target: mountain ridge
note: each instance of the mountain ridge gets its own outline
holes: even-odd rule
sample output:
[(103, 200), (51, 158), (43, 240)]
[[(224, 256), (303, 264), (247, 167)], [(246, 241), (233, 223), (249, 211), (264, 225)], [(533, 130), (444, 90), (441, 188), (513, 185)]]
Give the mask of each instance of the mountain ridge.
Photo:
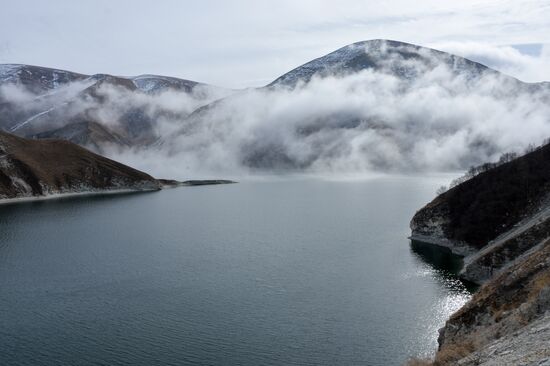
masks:
[[(236, 130), (251, 124), (255, 126), (250, 135), (264, 138), (244, 139), (237, 152), (237, 163), (252, 170), (301, 171), (314, 167), (330, 165), (333, 159), (345, 154), (353, 155), (362, 154), (366, 169), (360, 162), (350, 161), (361, 169), (389, 171), (422, 148), (410, 141), (424, 141), (437, 148), (441, 141), (454, 134), (461, 140), (459, 129), (472, 130), (458, 115), (444, 115), (448, 109), (452, 114), (460, 102), (474, 95), (478, 100), (468, 100), (465, 104), (487, 100), (506, 110), (522, 99), (550, 101), (550, 89), (546, 83), (526, 83), (476, 62), (440, 51), (397, 41), (373, 40), (353, 43), (297, 67), (263, 87), (234, 94), (200, 107), (185, 117), (178, 132), (167, 138), (166, 144), (177, 147), (185, 135), (203, 139), (202, 130), (212, 130), (233, 123)], [(464, 143), (469, 148), (446, 169), (463, 169), (493, 159), (495, 154), (511, 150), (496, 145), (494, 136), (484, 136), (473, 131)], [(387, 156), (372, 147), (356, 145), (363, 139), (373, 139), (380, 145), (389, 145)], [(427, 169), (421, 164), (425, 159), (411, 159), (396, 169)], [(409, 102), (411, 109), (396, 112), (402, 100)], [(447, 110), (439, 110), (434, 98), (439, 98)], [(434, 126), (421, 126), (421, 119), (429, 120)], [(483, 114), (475, 124), (482, 125), (487, 116)], [(415, 110), (417, 99), (430, 105), (422, 105)], [(296, 114), (280, 112), (285, 108), (296, 111)], [(297, 105), (303, 100), (307, 100), (309, 105)], [(365, 102), (358, 99), (360, 95), (365, 95)], [(367, 103), (380, 98), (380, 103)], [(345, 141), (341, 137), (347, 135), (352, 136)], [(474, 115), (468, 109), (464, 115)], [(483, 150), (480, 155), (472, 151)]]
[[(24, 137), (69, 139), (102, 154), (137, 149), (174, 156), (180, 153), (203, 159), (220, 151), (230, 154), (234, 165), (253, 171), (294, 171), (331, 169), (335, 166), (344, 166), (349, 170), (415, 171), (431, 169), (462, 169), (490, 160), (514, 147), (505, 139), (495, 139), (489, 128), (477, 128), (491, 118), (485, 109), (468, 107), (481, 101), (489, 102), (494, 115), (512, 116), (510, 107), (527, 101), (527, 112), (534, 111), (533, 122), (543, 115), (550, 99), (550, 83), (526, 83), (470, 60), (433, 49), (397, 41), (378, 39), (353, 43), (297, 67), (262, 88), (225, 92), (205, 92), (197, 82), (148, 74), (123, 78), (104, 74), (68, 76), (78, 81), (21, 103), (6, 101), (6, 94), (0, 96), (0, 128)], [(459, 140), (466, 148), (450, 161), (437, 165), (423, 146), (448, 151), (453, 140)], [(519, 122), (526, 115), (526, 111), (518, 107), (513, 112)], [(467, 110), (458, 116), (459, 102), (469, 98), (464, 104)], [(6, 74), (14, 75), (14, 65), (4, 67)], [(37, 83), (51, 85), (54, 76)], [(408, 101), (410, 109), (401, 108), (402, 101)], [(181, 91), (175, 94), (166, 91), (174, 88)], [(436, 109), (439, 104), (448, 106), (443, 110)], [(505, 122), (491, 128), (498, 131)], [(292, 108), (299, 113), (289, 113)]]
[[(17, 77), (22, 77), (22, 80), (36, 80), (36, 78), (28, 79), (28, 76), (34, 72), (42, 74), (51, 74), (51, 77), (46, 77), (40, 80), (44, 81), (45, 78), (48, 82), (45, 85), (51, 90), (60, 84), (54, 86), (53, 80), (63, 83), (91, 78), (100, 79), (106, 77), (131, 80), (133, 81), (146, 79), (161, 80), (167, 82), (171, 82), (175, 84), (181, 83), (183, 85), (187, 84), (192, 87), (198, 85), (216, 86), (209, 84), (172, 76), (153, 74), (142, 74), (131, 76), (118, 75), (107, 73), (86, 74), (68, 70), (45, 66), (27, 64), (13, 63), (4, 63), (0, 65), (0, 83), (12, 81)], [(141, 87), (136, 84), (137, 89)]]
[[(172, 111), (164, 109), (162, 105), (155, 107), (155, 112), (150, 112), (143, 103), (148, 100), (155, 101), (158, 96), (173, 93), (177, 96), (185, 97), (200, 105), (230, 93), (229, 90), (189, 80), (151, 74), (126, 77), (103, 74), (87, 75), (59, 69), (20, 64), (1, 64), (0, 69), (0, 89), (5, 91), (0, 94), (0, 129), (26, 137), (70, 138), (70, 141), (77, 143), (101, 153), (110, 148), (144, 147), (157, 142), (156, 119), (168, 115), (174, 115)], [(101, 125), (104, 133), (92, 135), (81, 129), (83, 135), (76, 134), (75, 123), (94, 125)], [(65, 129), (72, 129), (71, 134), (64, 133)]]
[(335, 68), (343, 66), (354, 71), (379, 67), (379, 60), (372, 59), (371, 55), (380, 54), (385, 54), (390, 56), (400, 51), (404, 52), (408, 57), (429, 56), (436, 57), (441, 61), (445, 61), (454, 69), (458, 71), (462, 68), (467, 69), (475, 69), (480, 73), (484, 72), (497, 73), (516, 80), (526, 84), (534, 84), (545, 83), (545, 81), (534, 83), (527, 83), (511, 76), (505, 74), (479, 62), (471, 60), (467, 58), (432, 48), (405, 42), (387, 39), (372, 39), (370, 40), (358, 41), (340, 48), (325, 55), (314, 59), (305, 63), (278, 77), (266, 86), (275, 86), (279, 85), (294, 86), (297, 84), (297, 80), (308, 82), (314, 75), (325, 72), (331, 73)]

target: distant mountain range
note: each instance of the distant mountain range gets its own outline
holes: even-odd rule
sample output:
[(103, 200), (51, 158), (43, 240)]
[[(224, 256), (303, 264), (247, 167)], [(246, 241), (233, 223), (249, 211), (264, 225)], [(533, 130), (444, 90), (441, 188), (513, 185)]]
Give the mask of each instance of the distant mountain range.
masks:
[[(326, 79), (337, 80), (367, 73), (390, 77), (387, 88), (393, 88), (392, 93), (409, 91), (420, 86), (426, 89), (431, 85), (444, 88), (446, 98), (452, 98), (470, 88), (502, 99), (541, 93), (542, 97), (532, 98), (550, 100), (550, 87), (548, 83), (525, 83), (473, 61), (440, 51), (396, 41), (372, 40), (351, 44), (296, 68), (261, 88), (235, 91), (188, 80), (154, 75), (123, 77), (103, 74), (89, 75), (29, 65), (0, 65), (0, 129), (27, 138), (55, 138), (68, 140), (102, 154), (131, 149), (163, 151), (172, 155), (179, 153), (208, 157), (213, 151), (226, 150), (225, 155), (246, 168), (264, 170), (300, 170), (340, 164), (344, 160), (347, 165), (362, 165), (355, 156), (363, 154), (365, 163), (360, 169), (387, 169), (400, 159), (405, 167), (416, 165), (402, 160), (420, 149), (405, 138), (408, 132), (411, 140), (418, 139), (415, 133), (430, 140), (443, 138), (441, 127), (455, 133), (459, 127), (420, 126), (422, 116), (406, 116), (401, 124), (371, 108), (329, 107), (331, 101), (310, 106), (309, 111), (292, 114), (293, 123), (287, 123), (276, 116), (272, 117), (273, 111), (283, 114), (275, 103), (281, 95), (293, 102), (301, 91)], [(462, 168), (475, 158), (482, 162), (501, 149), (489, 138), (470, 133), (471, 155), (457, 157), (451, 168)], [(379, 142), (358, 147), (352, 138), (352, 132)], [(356, 85), (340, 86), (342, 98), (354, 97)], [(371, 92), (382, 95), (391, 93), (379, 79)], [(395, 151), (388, 155), (389, 146), (383, 152), (371, 146), (392, 145)], [(443, 77), (444, 73), (455, 78), (447, 82)], [(481, 154), (473, 149), (483, 149)]]
[[(153, 98), (162, 93), (174, 93), (186, 95), (199, 106), (230, 93), (229, 90), (182, 79), (153, 75), (142, 75), (134, 77), (121, 77), (103, 74), (87, 75), (62, 70), (26, 65), (5, 64), (0, 66), (0, 87), (5, 86), (4, 92), (0, 94), (0, 128), (23, 137), (38, 138), (56, 138), (68, 140), (100, 152), (107, 146), (114, 146), (123, 148), (148, 146), (154, 143), (159, 137), (155, 130), (155, 117), (173, 113), (164, 109), (160, 104), (153, 114), (146, 111), (147, 105), (138, 101), (146, 96)], [(184, 118), (187, 114), (181, 109), (178, 116), (172, 118)]]

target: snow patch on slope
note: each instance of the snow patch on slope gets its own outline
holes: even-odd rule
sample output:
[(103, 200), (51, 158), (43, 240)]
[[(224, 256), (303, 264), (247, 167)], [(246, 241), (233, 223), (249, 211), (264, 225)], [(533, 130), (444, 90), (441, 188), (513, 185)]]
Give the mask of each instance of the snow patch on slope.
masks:
[(367, 52), (366, 43), (364, 42), (358, 42), (339, 49), (327, 55), (311, 61), (297, 68), (282, 76), (269, 85), (282, 84), (294, 84), (301, 80), (308, 81), (314, 73), (333, 69), (346, 64), (353, 59)]
[(166, 89), (173, 89), (190, 93), (195, 86), (199, 85), (199, 83), (189, 80), (157, 75), (146, 74), (129, 78), (133, 81), (137, 88), (146, 93), (152, 93), (164, 91)]
[(0, 64), (0, 82), (5, 82), (10, 80), (15, 76), (16, 76), (20, 69), (21, 69), (22, 65), (16, 64)]
[[(17, 130), (31, 122), (44, 115), (47, 114), (57, 108), (57, 105), (46, 110), (35, 115), (34, 115), (26, 120), (17, 124), (9, 130), (12, 132), (16, 131)], [(67, 103), (62, 103), (65, 104)]]

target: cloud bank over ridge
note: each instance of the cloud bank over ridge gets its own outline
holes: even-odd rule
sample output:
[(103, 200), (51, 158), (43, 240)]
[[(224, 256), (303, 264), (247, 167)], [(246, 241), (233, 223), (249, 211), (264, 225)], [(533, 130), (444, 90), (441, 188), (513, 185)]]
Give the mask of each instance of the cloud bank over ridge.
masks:
[[(286, 77), (295, 77), (291, 83), (276, 83), (268, 87), (244, 90), (213, 102), (214, 98), (200, 98), (193, 94), (171, 91), (147, 94), (105, 83), (94, 91), (95, 98), (72, 99), (70, 104), (75, 116), (86, 111), (87, 116), (117, 131), (129, 111), (139, 110), (152, 124), (154, 138), (147, 145), (124, 149), (106, 146), (104, 151), (111, 157), (156, 175), (180, 178), (282, 173), (331, 174), (360, 174), (372, 172), (397, 172), (401, 173), (463, 170), (473, 165), (496, 160), (504, 152), (520, 152), (531, 144), (541, 144), (550, 134), (550, 86), (544, 83), (527, 84), (467, 60), (437, 51), (396, 42), (369, 41), (348, 46), (290, 72)], [(8, 94), (24, 100), (25, 92)]]
[(419, 52), (404, 45), (404, 53), (385, 53), (376, 69), (318, 77), (290, 88), (283, 86), (248, 90), (201, 109), (181, 122), (179, 133), (166, 139), (165, 148), (173, 165), (188, 171), (256, 172), (260, 171), (352, 174), (373, 171), (403, 172), (460, 170), (488, 161), (496, 161), (503, 152), (520, 152), (530, 144), (539, 144), (550, 135), (550, 88), (543, 84), (526, 84), (491, 70), (466, 70), (457, 73), (457, 60), (451, 57), (448, 63), (442, 62), (441, 55), (420, 49), (421, 58), (409, 57), (408, 52)]

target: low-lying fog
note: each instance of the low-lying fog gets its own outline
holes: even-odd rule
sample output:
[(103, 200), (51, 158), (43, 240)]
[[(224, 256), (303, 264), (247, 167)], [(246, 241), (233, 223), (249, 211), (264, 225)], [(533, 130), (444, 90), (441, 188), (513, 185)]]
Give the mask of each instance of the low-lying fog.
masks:
[[(494, 72), (473, 76), (468, 73), (458, 73), (444, 63), (428, 68), (427, 63), (402, 59), (400, 73), (382, 68), (377, 70), (369, 69), (347, 75), (315, 77), (308, 83), (299, 83), (293, 88), (281, 86), (237, 91), (228, 97), (209, 103), (223, 95), (212, 89), (198, 87), (194, 93), (169, 91), (156, 94), (139, 93), (107, 84), (100, 87), (97, 92), (106, 98), (76, 99), (69, 93), (71, 86), (58, 93), (61, 104), (71, 100), (69, 110), (76, 114), (86, 108), (95, 119), (107, 125), (114, 125), (129, 108), (139, 108), (151, 118), (158, 141), (151, 146), (128, 149), (112, 148), (105, 150), (108, 156), (157, 176), (182, 179), (200, 177), (235, 177), (259, 174), (299, 173), (329, 175), (350, 175), (377, 172), (405, 173), (457, 171), (488, 161), (496, 161), (503, 152), (521, 152), (531, 144), (541, 144), (550, 134), (550, 87), (546, 84), (526, 84)], [(34, 95), (6, 86), (0, 92), (2, 99), (35, 106), (39, 102)]]

